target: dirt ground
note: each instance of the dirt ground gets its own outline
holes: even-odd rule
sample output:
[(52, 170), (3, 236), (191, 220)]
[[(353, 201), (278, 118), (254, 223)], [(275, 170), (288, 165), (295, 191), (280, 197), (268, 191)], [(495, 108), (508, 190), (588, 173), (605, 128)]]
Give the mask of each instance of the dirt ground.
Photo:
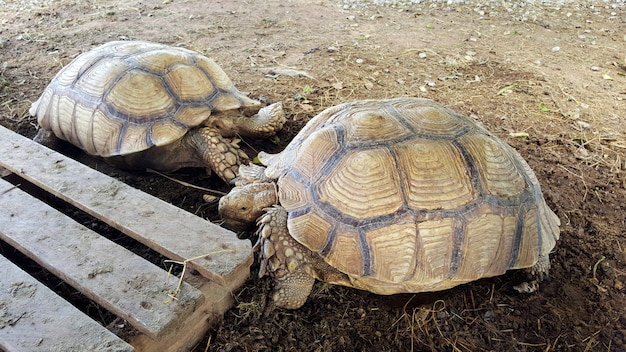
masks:
[[(366, 1), (200, 1), (192, 0), (96, 1), (0, 1), (0, 124), (32, 138), (36, 132), (36, 123), (27, 110), (57, 71), (77, 55), (110, 40), (149, 40), (198, 50), (217, 61), (240, 89), (265, 102), (283, 101), (289, 119), (277, 142), (246, 140), (255, 150), (280, 151), (311, 116), (330, 106), (354, 99), (416, 96), (434, 99), (483, 123), (486, 127), (516, 148), (535, 170), (547, 200), (562, 221), (561, 237), (552, 255), (551, 279), (533, 294), (518, 294), (513, 287), (526, 279), (520, 271), (482, 280), (443, 292), (383, 297), (353, 289), (317, 284), (305, 307), (295, 311), (277, 310), (264, 317), (261, 311), (271, 286), (267, 279), (252, 278), (236, 295), (237, 303), (195, 350), (205, 351), (626, 351), (626, 136), (626, 9), (623, 2), (580, 1), (557, 5), (536, 5), (519, 2), (466, 1), (461, 5), (431, 0), (412, 5), (378, 6)], [(132, 185), (215, 222), (217, 205), (203, 202), (202, 193), (151, 174), (132, 174), (109, 168), (68, 147), (67, 153)], [(183, 170), (173, 176), (203, 187), (227, 190), (220, 180), (193, 170)], [(303, 71), (303, 76), (284, 69)]]

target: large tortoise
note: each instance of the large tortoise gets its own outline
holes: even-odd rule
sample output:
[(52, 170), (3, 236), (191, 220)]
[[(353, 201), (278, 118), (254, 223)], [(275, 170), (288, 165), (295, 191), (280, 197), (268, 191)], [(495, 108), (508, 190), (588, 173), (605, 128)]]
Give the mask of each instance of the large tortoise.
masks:
[(280, 102), (261, 109), (255, 116), (243, 116), (246, 112), (250, 114), (259, 109), (260, 102), (249, 98), (238, 90), (226, 74), (215, 62), (195, 51), (142, 41), (113, 41), (80, 55), (59, 72), (31, 108), (30, 114), (37, 117), (41, 128), (36, 140), (49, 144), (56, 137), (70, 142), (92, 155), (103, 157), (116, 166), (132, 169), (152, 168), (170, 172), (183, 167), (206, 167), (215, 171), (223, 180), (230, 181), (235, 177), (240, 164), (248, 160), (247, 156), (230, 137), (237, 135), (256, 137), (269, 137), (283, 126), (285, 119)]
[(388, 100), (368, 100), (342, 104), (325, 110), (311, 120), (282, 152), (276, 155), (260, 154), (259, 158), (268, 167), (242, 166), (236, 187), (220, 200), (219, 209), (227, 227), (259, 221), (260, 276), (269, 273), (275, 280), (273, 302), (275, 306), (295, 309), (305, 303), (315, 279), (383, 294), (444, 290), (480, 278), (500, 275), (510, 269), (529, 268), (536, 274), (548, 273), (549, 265), (548, 255), (559, 236), (559, 219), (547, 206), (536, 177), (528, 165), (516, 151), (472, 120), (425, 99), (400, 98)]

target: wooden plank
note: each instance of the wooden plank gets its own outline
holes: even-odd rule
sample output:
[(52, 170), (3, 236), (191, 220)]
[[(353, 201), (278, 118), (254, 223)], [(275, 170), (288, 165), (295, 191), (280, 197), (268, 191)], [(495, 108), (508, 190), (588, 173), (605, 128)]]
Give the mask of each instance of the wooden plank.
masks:
[(170, 326), (178, 325), (206, 299), (200, 291), (188, 284), (184, 283), (176, 301), (165, 304), (168, 299), (167, 292), (173, 292), (176, 286), (175, 278), (167, 282), (167, 272), (74, 221), (70, 218), (5, 181), (0, 178), (0, 204), (4, 204), (0, 216), (0, 238), (23, 253), (94, 301), (118, 316), (128, 321), (138, 330), (152, 337), (156, 337)]
[(250, 241), (239, 240), (234, 233), (96, 171), (59, 153), (53, 151), (5, 128), (0, 125), (0, 165), (47, 191), (64, 200), (166, 256), (177, 261), (209, 254), (205, 257), (190, 263), (190, 267), (196, 269), (204, 276), (232, 290), (238, 288), (249, 277), (249, 268), (253, 259)]
[(97, 323), (64, 300), (49, 289), (5, 258), (0, 255), (0, 288), (0, 346), (3, 350), (12, 352), (17, 351), (39, 352), (62, 351), (126, 352), (135, 350), (131, 346)]
[(200, 307), (185, 319), (184, 326), (180, 326), (176, 329), (171, 329), (163, 334), (159, 339), (152, 339), (147, 336), (142, 334), (131, 337), (128, 342), (138, 351), (179, 352), (197, 351), (197, 346), (199, 342), (205, 338), (208, 330), (222, 324), (224, 313), (233, 306), (234, 298), (231, 292), (213, 282), (207, 280), (198, 275), (193, 277), (193, 279), (201, 279), (203, 283), (198, 287), (211, 302)]

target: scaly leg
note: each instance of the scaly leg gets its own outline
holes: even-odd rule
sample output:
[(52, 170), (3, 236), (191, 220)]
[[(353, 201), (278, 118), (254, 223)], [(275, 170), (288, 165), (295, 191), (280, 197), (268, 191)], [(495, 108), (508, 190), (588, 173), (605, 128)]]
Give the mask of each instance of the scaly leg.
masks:
[(279, 307), (290, 309), (296, 309), (302, 306), (311, 292), (315, 279), (311, 274), (312, 270), (310, 261), (312, 257), (311, 251), (293, 239), (288, 232), (287, 225), (287, 211), (280, 206), (271, 207), (259, 219), (259, 241), (256, 245), (260, 252), (261, 269), (259, 275), (269, 274), (275, 281), (270, 308)]
[(191, 142), (205, 164), (221, 178), (228, 183), (237, 177), (239, 165), (249, 161), (248, 156), (240, 148), (237, 144), (221, 136), (217, 130), (210, 128), (202, 128), (188, 132), (188, 134)]

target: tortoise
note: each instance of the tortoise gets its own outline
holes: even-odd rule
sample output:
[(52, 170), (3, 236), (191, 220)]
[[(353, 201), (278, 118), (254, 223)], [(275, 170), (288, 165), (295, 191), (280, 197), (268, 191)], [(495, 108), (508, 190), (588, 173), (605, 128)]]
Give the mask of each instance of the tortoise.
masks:
[(219, 211), (226, 227), (236, 228), (257, 221), (259, 238), (255, 246), (260, 258), (260, 276), (268, 274), (275, 278), (270, 306), (296, 309), (304, 304), (316, 279), (385, 295), (443, 290), (481, 278), (500, 275), (511, 269), (526, 268), (537, 276), (546, 275), (550, 266), (549, 254), (559, 237), (559, 219), (546, 203), (537, 178), (529, 166), (514, 149), (471, 119), (458, 114), (430, 100), (406, 97), (386, 100), (365, 100), (342, 104), (325, 110), (313, 118), (278, 155), (259, 153), (259, 159), (266, 166), (242, 165), (236, 185), (219, 203)]
[[(37, 117), (41, 129), (35, 139), (44, 144), (52, 144), (57, 137), (77, 146), (89, 154), (102, 157), (116, 166), (131, 169), (150, 168), (165, 171), (172, 171), (184, 167), (207, 167), (227, 182), (236, 176), (239, 164), (249, 159), (239, 147), (236, 140), (225, 138), (234, 136), (269, 137), (281, 129), (285, 121), (281, 102), (259, 109), (261, 103), (241, 93), (222, 69), (213, 61), (197, 52), (182, 48), (141, 41), (113, 41), (100, 46), (78, 56), (58, 73), (30, 109), (30, 114)], [(243, 115), (258, 110), (255, 116)]]

